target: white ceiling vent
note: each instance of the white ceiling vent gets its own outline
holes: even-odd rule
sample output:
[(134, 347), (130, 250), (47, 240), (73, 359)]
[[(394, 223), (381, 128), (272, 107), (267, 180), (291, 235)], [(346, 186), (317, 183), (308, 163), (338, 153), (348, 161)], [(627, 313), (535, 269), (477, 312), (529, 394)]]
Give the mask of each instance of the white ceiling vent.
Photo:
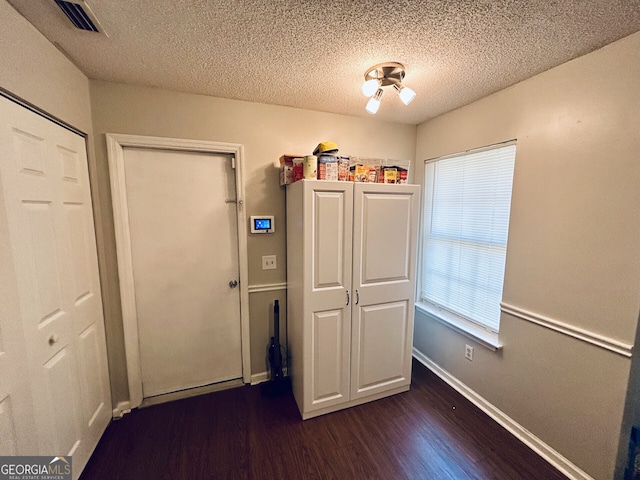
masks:
[(105, 34), (104, 30), (97, 19), (89, 6), (85, 1), (79, 0), (53, 0), (77, 29)]

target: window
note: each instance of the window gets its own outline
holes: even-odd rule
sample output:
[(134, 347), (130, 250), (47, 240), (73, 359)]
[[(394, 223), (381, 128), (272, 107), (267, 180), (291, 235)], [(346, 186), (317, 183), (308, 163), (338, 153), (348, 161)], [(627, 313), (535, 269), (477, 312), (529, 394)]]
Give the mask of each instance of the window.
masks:
[(420, 301), (428, 307), (430, 312), (444, 320), (454, 319), (497, 334), (499, 327), (502, 292), (510, 211), (512, 184), (516, 146), (514, 141), (499, 145), (425, 162), (425, 190)]

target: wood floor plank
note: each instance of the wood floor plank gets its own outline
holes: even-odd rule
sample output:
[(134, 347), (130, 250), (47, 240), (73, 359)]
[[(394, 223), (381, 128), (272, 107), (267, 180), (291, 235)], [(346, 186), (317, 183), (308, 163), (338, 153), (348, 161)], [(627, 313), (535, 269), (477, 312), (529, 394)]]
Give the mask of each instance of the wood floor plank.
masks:
[(414, 361), (411, 391), (302, 422), (291, 393), (276, 397), (264, 396), (259, 386), (245, 386), (140, 409), (109, 425), (80, 480), (135, 480), (148, 478), (173, 480), (226, 479), (251, 480), (288, 479), (357, 480), (418, 479), (485, 480), (489, 479), (562, 480), (566, 477), (501, 427), (422, 365)]

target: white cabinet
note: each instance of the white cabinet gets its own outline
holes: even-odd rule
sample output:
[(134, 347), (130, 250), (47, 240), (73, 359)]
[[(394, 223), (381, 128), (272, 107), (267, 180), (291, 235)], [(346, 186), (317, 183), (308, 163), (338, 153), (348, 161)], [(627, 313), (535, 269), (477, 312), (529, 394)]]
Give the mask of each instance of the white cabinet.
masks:
[(295, 398), (302, 415), (305, 419), (408, 390), (410, 385), (419, 201), (420, 186), (414, 185), (394, 185), (304, 180), (287, 186), (287, 244), (288, 322), (291, 358), (289, 368)]

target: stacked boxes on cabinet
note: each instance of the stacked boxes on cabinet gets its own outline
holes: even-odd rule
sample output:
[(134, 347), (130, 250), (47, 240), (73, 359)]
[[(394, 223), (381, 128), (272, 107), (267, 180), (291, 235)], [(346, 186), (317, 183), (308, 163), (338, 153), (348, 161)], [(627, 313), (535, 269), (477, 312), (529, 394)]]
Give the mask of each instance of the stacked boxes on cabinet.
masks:
[[(398, 184), (407, 184), (411, 162), (394, 160), (365, 158), (350, 156), (327, 154), (317, 155), (316, 162), (317, 167), (315, 178), (319, 180), (324, 180)], [(311, 156), (285, 154), (280, 157), (280, 185), (285, 185), (293, 183), (303, 178), (313, 178), (303, 174), (303, 166)]]

